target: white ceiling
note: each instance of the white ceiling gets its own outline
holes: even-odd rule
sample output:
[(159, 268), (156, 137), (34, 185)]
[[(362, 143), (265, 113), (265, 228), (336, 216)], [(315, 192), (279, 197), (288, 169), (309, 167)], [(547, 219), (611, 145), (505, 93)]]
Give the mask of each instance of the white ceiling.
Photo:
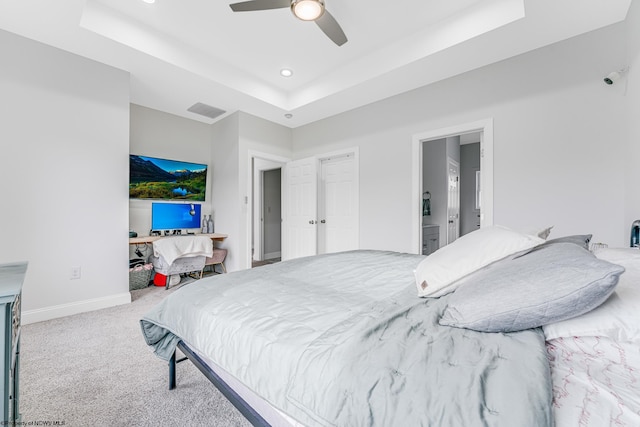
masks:
[[(349, 40), (341, 48), (332, 43), (314, 23), (297, 20), (288, 9), (235, 13), (227, 5), (240, 0), (158, 0), (151, 5), (139, 0), (0, 0), (0, 28), (131, 72), (131, 102), (208, 123), (215, 121), (186, 110), (200, 101), (231, 113), (241, 110), (289, 127), (296, 127), (373, 102), (626, 19), (631, 0), (325, 0), (327, 9), (341, 25)], [(294, 76), (285, 79), (278, 73), (285, 67), (293, 70)]]

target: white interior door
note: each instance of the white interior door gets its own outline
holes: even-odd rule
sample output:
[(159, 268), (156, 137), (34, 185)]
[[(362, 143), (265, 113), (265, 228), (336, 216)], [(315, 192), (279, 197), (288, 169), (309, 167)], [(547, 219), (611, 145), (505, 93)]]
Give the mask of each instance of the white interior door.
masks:
[(286, 196), (285, 237), (286, 243), (283, 247), (282, 259), (290, 259), (317, 254), (317, 189), (318, 161), (315, 157), (290, 162), (285, 165), (285, 190)]
[(324, 159), (321, 163), (321, 178), (319, 188), (319, 213), (320, 223), (318, 227), (318, 253), (329, 253), (350, 250), (358, 248), (357, 207), (358, 199), (355, 155), (351, 154)]
[(447, 178), (448, 186), (447, 217), (448, 221), (447, 228), (447, 244), (449, 244), (456, 240), (459, 236), (460, 206), (459, 166), (459, 163), (448, 157), (448, 174)]

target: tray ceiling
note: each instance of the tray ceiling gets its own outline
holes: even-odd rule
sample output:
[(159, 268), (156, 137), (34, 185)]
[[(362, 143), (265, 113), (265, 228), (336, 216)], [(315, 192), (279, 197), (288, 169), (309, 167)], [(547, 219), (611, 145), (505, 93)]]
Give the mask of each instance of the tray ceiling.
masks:
[[(325, 0), (326, 7), (340, 24), (349, 41), (340, 47), (331, 42), (313, 22), (300, 21), (287, 9), (234, 13), (225, 1), (197, 0), (157, 0), (153, 5), (137, 0), (68, 0), (60, 3), (47, 0), (4, 0), (0, 5), (0, 28), (131, 72), (131, 102), (208, 123), (239, 110), (291, 127), (296, 127), (373, 102), (620, 21), (625, 19), (631, 0), (405, 0), (401, 1), (359, 0)], [(198, 101), (228, 112), (213, 120), (186, 110)], [(282, 68), (293, 70), (293, 76), (284, 78), (279, 74)]]

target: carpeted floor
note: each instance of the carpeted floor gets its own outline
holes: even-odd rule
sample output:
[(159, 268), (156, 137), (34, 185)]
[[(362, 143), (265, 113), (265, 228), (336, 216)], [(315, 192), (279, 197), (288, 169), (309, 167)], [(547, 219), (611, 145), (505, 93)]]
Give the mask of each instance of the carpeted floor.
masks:
[(139, 320), (150, 308), (175, 289), (166, 290), (160, 287), (151, 286), (145, 289), (133, 291), (131, 304), (105, 309), (23, 326), (21, 335), (20, 408), (24, 425), (63, 425), (69, 427), (106, 426), (178, 426), (191, 425), (225, 427), (251, 425), (188, 360), (177, 365), (177, 389), (168, 391), (168, 364), (155, 356), (142, 337)]

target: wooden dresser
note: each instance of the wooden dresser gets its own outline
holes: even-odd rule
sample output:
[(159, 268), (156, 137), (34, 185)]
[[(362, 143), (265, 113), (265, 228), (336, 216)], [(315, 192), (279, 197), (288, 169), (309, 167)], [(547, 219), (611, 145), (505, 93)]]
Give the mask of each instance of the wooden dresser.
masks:
[(19, 357), (21, 314), (21, 295), (22, 287), (27, 268), (27, 263), (18, 263), (0, 264), (0, 330), (3, 336), (0, 340), (0, 349), (2, 369), (0, 371), (0, 384), (2, 384), (2, 397), (0, 401), (0, 413), (2, 417), (3, 425), (17, 425), (20, 420), (19, 407)]

